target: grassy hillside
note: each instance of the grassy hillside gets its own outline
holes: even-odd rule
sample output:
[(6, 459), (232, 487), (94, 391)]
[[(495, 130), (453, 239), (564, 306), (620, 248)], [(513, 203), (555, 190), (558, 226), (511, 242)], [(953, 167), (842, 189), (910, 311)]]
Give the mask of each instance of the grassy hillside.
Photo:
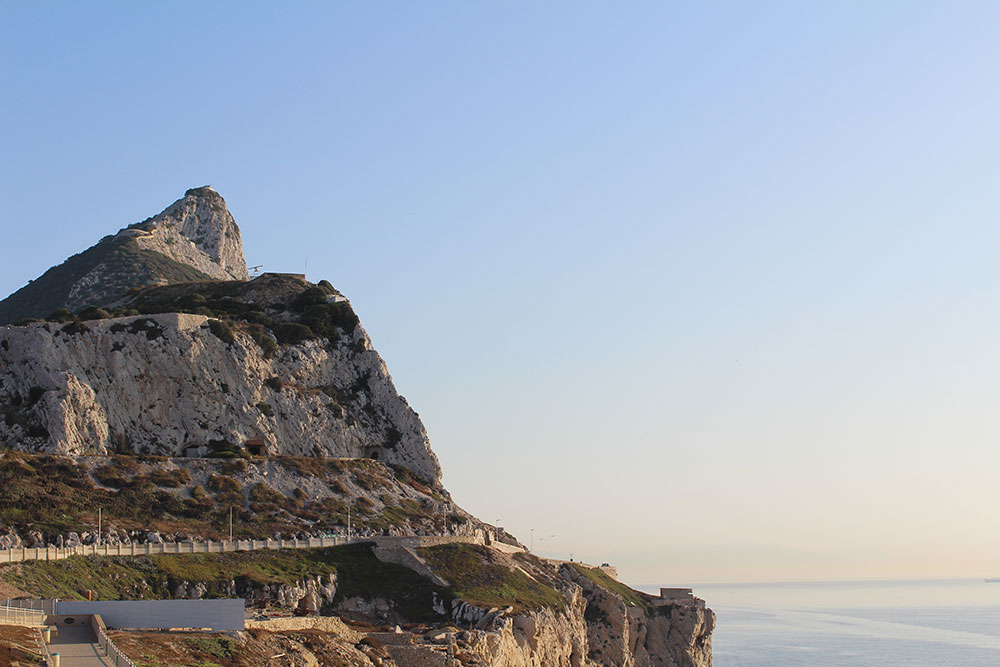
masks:
[(93, 590), (99, 599), (171, 599), (178, 582), (203, 582), (207, 588), (205, 598), (228, 597), (230, 582), (235, 582), (238, 597), (252, 597), (252, 591), (262, 592), (265, 586), (279, 584), (293, 585), (307, 578), (337, 576), (337, 591), (333, 605), (346, 598), (385, 598), (413, 621), (436, 620), (440, 616), (432, 610), (433, 596), (446, 600), (452, 597), (448, 591), (431, 583), (408, 568), (379, 561), (371, 552), (372, 543), (361, 543), (329, 548), (274, 550), (217, 554), (192, 554), (133, 557), (75, 557), (59, 561), (36, 561), (0, 566), (0, 579), (24, 591), (43, 598), (84, 599), (84, 591)]
[[(419, 553), (434, 573), (446, 579), (452, 586), (452, 592), (458, 598), (472, 605), (483, 607), (500, 607), (513, 606), (515, 612), (544, 608), (560, 609), (566, 605), (565, 599), (551, 584), (551, 578), (543, 574), (544, 568), (531, 566), (528, 562), (519, 563), (515, 568), (513, 562), (506, 562), (502, 556), (486, 547), (468, 544), (452, 544), (417, 549)], [(525, 573), (530, 570), (534, 576)]]
[(446, 603), (454, 597), (481, 608), (512, 607), (515, 613), (543, 608), (564, 609), (567, 601), (556, 588), (554, 575), (538, 562), (514, 561), (485, 547), (470, 545), (444, 545), (418, 549), (420, 554), (435, 573), (448, 579), (450, 588), (438, 587), (408, 568), (379, 561), (372, 553), (372, 543), (359, 543), (330, 548), (271, 550), (217, 554), (190, 554), (129, 557), (75, 557), (58, 561), (30, 561), (0, 566), (0, 580), (30, 594), (44, 598), (82, 599), (88, 589), (100, 599), (171, 599), (179, 583), (205, 583), (205, 598), (230, 597), (230, 582), (235, 582), (236, 596), (251, 599), (260, 596), (268, 585), (273, 598), (276, 584), (293, 585), (305, 579), (337, 574), (337, 591), (332, 607), (349, 598), (373, 599), (382, 597), (411, 621), (433, 621), (440, 617), (431, 607), (434, 597)]
[(649, 610), (654, 606), (649, 602), (648, 595), (635, 590), (616, 580), (597, 568), (587, 566), (580, 563), (570, 563), (569, 566), (598, 586), (616, 594), (621, 597), (627, 605), (638, 607)]

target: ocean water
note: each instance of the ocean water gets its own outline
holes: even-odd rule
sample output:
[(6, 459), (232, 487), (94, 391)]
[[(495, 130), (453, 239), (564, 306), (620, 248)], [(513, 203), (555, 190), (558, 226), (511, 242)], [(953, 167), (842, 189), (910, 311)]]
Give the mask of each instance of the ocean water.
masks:
[[(713, 634), (714, 666), (724, 667), (1000, 667), (1000, 583), (967, 579), (957, 580), (743, 584), (694, 586), (696, 595), (704, 598), (717, 615), (717, 627)], [(658, 592), (651, 588), (643, 587), (648, 592)]]

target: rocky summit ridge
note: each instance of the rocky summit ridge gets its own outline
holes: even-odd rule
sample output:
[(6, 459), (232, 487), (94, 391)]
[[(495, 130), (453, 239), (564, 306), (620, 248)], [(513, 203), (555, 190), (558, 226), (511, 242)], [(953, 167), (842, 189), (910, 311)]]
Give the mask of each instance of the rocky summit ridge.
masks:
[(30, 318), (41, 318), (63, 308), (74, 312), (84, 307), (104, 305), (122, 297), (134, 288), (197, 280), (247, 280), (248, 274), (243, 254), (240, 231), (221, 196), (209, 186), (192, 189), (158, 215), (128, 226), (102, 239), (95, 245), (52, 268), (0, 302), (0, 325)]

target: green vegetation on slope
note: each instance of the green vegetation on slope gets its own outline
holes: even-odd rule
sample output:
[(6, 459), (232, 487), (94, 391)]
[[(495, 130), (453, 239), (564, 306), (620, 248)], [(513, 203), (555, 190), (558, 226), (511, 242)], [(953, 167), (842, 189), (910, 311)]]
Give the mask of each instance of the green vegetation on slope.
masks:
[(645, 594), (641, 593), (614, 579), (599, 569), (573, 562), (568, 565), (598, 586), (616, 594), (622, 598), (627, 605), (639, 607), (647, 610), (653, 608)]
[[(291, 346), (315, 338), (326, 338), (335, 344), (345, 335), (349, 337), (360, 323), (349, 302), (330, 300), (340, 294), (325, 280), (311, 287), (299, 280), (285, 276), (265, 275), (251, 281), (220, 281), (189, 283), (152, 287), (135, 291), (125, 305), (143, 314), (174, 312), (200, 314), (237, 327), (249, 334), (266, 354), (274, 354), (273, 342)], [(227, 342), (231, 335), (217, 323), (212, 332)]]
[[(279, 345), (296, 345), (308, 340), (326, 338), (334, 346), (346, 337), (348, 343), (360, 322), (348, 302), (326, 280), (312, 286), (292, 276), (266, 274), (251, 281), (217, 281), (183, 264), (171, 269), (163, 263), (174, 261), (159, 254), (153, 259), (136, 248), (135, 275), (142, 276), (148, 267), (156, 267), (155, 276), (168, 275), (173, 284), (132, 289), (150, 282), (144, 279), (112, 276), (108, 279), (113, 287), (125, 279), (127, 284), (120, 290), (112, 289), (114, 300), (122, 299), (118, 308), (110, 310), (90, 305), (73, 314), (63, 308), (69, 288), (61, 283), (54, 285), (49, 296), (34, 303), (29, 295), (25, 308), (11, 310), (8, 322), (33, 317), (72, 325), (66, 332), (87, 331), (83, 321), (140, 314), (181, 313), (199, 314), (211, 318), (208, 322), (211, 332), (226, 344), (235, 343), (234, 332), (240, 331), (250, 336), (268, 359), (278, 352)], [(0, 304), (0, 315), (7, 301), (21, 303), (23, 296), (20, 291)], [(28, 286), (33, 289), (43, 282), (41, 278)], [(127, 261), (120, 260), (123, 267), (128, 265)]]
[(74, 284), (98, 266), (102, 266), (106, 279), (100, 287), (111, 296), (91, 305), (101, 306), (123, 295), (130, 289), (148, 284), (155, 279), (178, 282), (211, 280), (211, 277), (196, 269), (153, 251), (141, 249), (132, 237), (107, 236), (90, 248), (65, 260), (62, 264), (51, 268), (42, 275), (0, 302), (0, 324), (8, 324), (30, 318), (43, 318), (66, 305), (70, 290)]
[(470, 604), (483, 607), (501, 607), (512, 606), (515, 613), (543, 608), (562, 609), (566, 603), (565, 598), (549, 584), (529, 577), (525, 573), (498, 562), (496, 553), (483, 546), (464, 544), (450, 544), (420, 548), (418, 552), (434, 573), (446, 579), (452, 586), (452, 591), (456, 597)]
[(438, 619), (439, 615), (431, 609), (434, 595), (443, 601), (452, 598), (448, 591), (431, 583), (408, 568), (380, 561), (371, 553), (372, 543), (357, 543), (333, 548), (269, 550), (215, 554), (190, 554), (131, 557), (75, 557), (58, 561), (34, 561), (0, 566), (0, 579), (30, 594), (45, 598), (82, 599), (84, 590), (94, 591), (99, 599), (171, 599), (179, 582), (205, 582), (207, 598), (229, 597), (229, 582), (235, 582), (237, 597), (247, 597), (267, 585), (282, 584), (293, 585), (307, 578), (321, 577), (325, 583), (327, 575), (337, 574), (337, 591), (334, 602), (353, 597), (368, 599), (380, 597), (390, 601), (406, 616), (417, 621)]

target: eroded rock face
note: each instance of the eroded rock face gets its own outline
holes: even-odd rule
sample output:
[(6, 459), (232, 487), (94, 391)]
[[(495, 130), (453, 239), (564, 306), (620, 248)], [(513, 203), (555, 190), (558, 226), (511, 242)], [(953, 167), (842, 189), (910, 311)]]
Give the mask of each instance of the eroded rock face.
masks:
[(266, 453), (305, 456), (368, 457), (405, 466), (433, 484), (440, 480), (440, 468), (421, 421), (395, 388), (384, 363), (359, 325), (349, 338), (333, 345), (315, 339), (287, 347), (268, 359), (250, 336), (236, 329), (231, 344), (211, 332), (205, 315), (163, 314), (89, 321), (82, 327), (68, 327), (52, 322), (0, 329), (0, 445), (31, 451), (78, 455), (126, 451), (179, 457), (185, 447), (223, 441), (239, 446), (256, 437), (264, 440)]
[(560, 576), (578, 584), (586, 601), (584, 614), (587, 622), (588, 652), (589, 664), (605, 667), (709, 667), (712, 663), (711, 635), (715, 624), (715, 614), (703, 605), (679, 602), (648, 609), (627, 605), (620, 596), (598, 585), (565, 564), (560, 569)]
[(712, 667), (711, 634), (714, 628), (715, 614), (703, 605), (679, 602), (648, 609), (627, 605), (621, 596), (599, 585), (566, 565), (559, 569), (559, 580), (555, 583), (568, 603), (561, 609), (545, 609), (510, 615), (510, 609), (481, 609), (454, 599), (451, 615), (457, 626), (470, 628), (459, 634), (459, 646), (475, 654), (480, 661), (476, 663), (493, 667)]
[(569, 594), (568, 609), (557, 611), (545, 609), (509, 617), (502, 614), (487, 614), (468, 634), (467, 639), (470, 649), (492, 667), (590, 667), (594, 664), (587, 660), (587, 629), (584, 620), (585, 603), (578, 589)]
[(92, 268), (72, 285), (63, 306), (73, 312), (89, 305), (103, 305), (121, 296), (127, 288), (173, 282), (168, 276), (146, 266), (150, 253), (156, 253), (195, 270), (205, 277), (223, 280), (247, 280), (248, 274), (243, 254), (240, 231), (221, 196), (210, 187), (187, 190), (185, 195), (156, 216), (121, 230), (115, 236), (112, 242), (137, 249), (132, 260), (124, 266), (116, 264), (113, 254)]
[(140, 248), (157, 252), (186, 265), (191, 266), (212, 277), (223, 280), (248, 280), (248, 273), (243, 254), (240, 230), (226, 206), (224, 199), (210, 186), (187, 190), (183, 197), (149, 220), (131, 226), (119, 233), (132, 233)]

